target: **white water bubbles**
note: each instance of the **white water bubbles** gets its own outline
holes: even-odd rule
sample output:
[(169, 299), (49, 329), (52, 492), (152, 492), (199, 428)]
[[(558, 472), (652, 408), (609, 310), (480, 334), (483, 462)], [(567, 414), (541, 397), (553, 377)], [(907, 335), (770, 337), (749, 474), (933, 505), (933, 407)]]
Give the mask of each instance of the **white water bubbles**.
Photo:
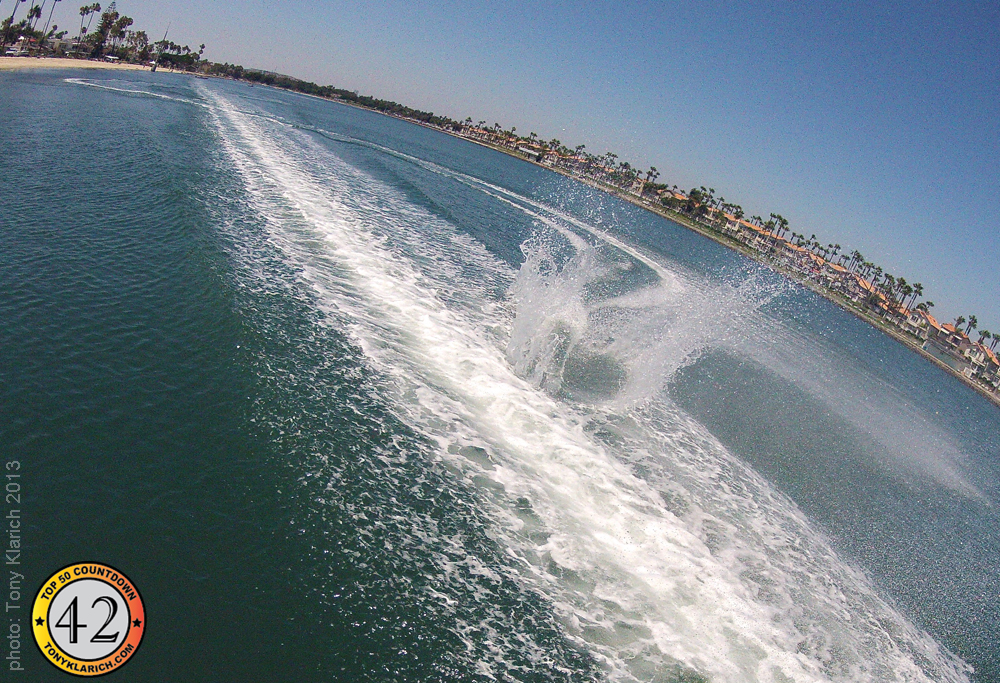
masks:
[[(577, 238), (571, 256), (564, 257), (552, 239), (540, 234), (524, 246), (525, 260), (510, 293), (515, 312), (507, 354), (518, 373), (557, 396), (587, 403), (613, 403), (621, 407), (656, 398), (679, 369), (695, 360), (708, 347), (736, 344), (748, 335), (747, 315), (781, 291), (781, 284), (766, 286), (752, 278), (737, 286), (699, 283), (628, 254)], [(565, 235), (569, 228), (562, 228), (559, 234)]]
[[(958, 439), (896, 387), (860, 367), (856, 359), (837, 346), (768, 312), (768, 305), (777, 298), (796, 294), (796, 286), (760, 267), (738, 283), (713, 281), (678, 267), (668, 267), (603, 231), (568, 215), (522, 197), (516, 197), (546, 230), (524, 245), (525, 261), (510, 292), (515, 314), (507, 356), (520, 374), (561, 399), (596, 405), (611, 405), (622, 408), (665, 398), (664, 391), (680, 370), (695, 362), (707, 351), (722, 350), (741, 360), (758, 364), (839, 416), (853, 431), (874, 443), (871, 462), (899, 480), (917, 476), (984, 505), (992, 504), (970, 477)], [(568, 240), (573, 247), (568, 257), (560, 240)]]
[(879, 596), (862, 572), (838, 558), (826, 536), (817, 531), (797, 506), (740, 459), (732, 456), (699, 424), (675, 408), (662, 403), (651, 403), (625, 414), (602, 410), (587, 426), (599, 441), (613, 446), (634, 472), (658, 492), (668, 510), (688, 532), (700, 539), (713, 557), (731, 570), (732, 576), (757, 602), (770, 608), (769, 621), (787, 637), (792, 650), (816, 664), (818, 673), (823, 679), (858, 681), (925, 680), (963, 680), (968, 671), (963, 663), (899, 615), (891, 604)]
[[(474, 243), (464, 242), (451, 226), (408, 203), (397, 190), (357, 170), (300, 135), (249, 119), (220, 100), (219, 127), (275, 242), (315, 293), (320, 306), (357, 341), (372, 364), (392, 385), (384, 387), (399, 418), (437, 447), (438, 456), (484, 490), (497, 537), (515, 561), (523, 586), (544, 596), (565, 625), (566, 637), (589, 649), (611, 680), (819, 681), (824, 680), (964, 680), (963, 669), (889, 607), (873, 599), (854, 612), (850, 596), (874, 596), (864, 577), (844, 565), (795, 508), (683, 415), (666, 410), (638, 413), (672, 373), (707, 345), (741, 339), (738, 314), (749, 297), (737, 289), (699, 287), (597, 229), (574, 226), (625, 254), (615, 256), (526, 202), (521, 202), (574, 248), (563, 255), (557, 242), (526, 245), (529, 265), (514, 276)], [(489, 288), (449, 270), (457, 260), (478, 262), (488, 277), (513, 279), (513, 317), (483, 294)], [(562, 400), (559, 391), (586, 389), (585, 373), (614, 372), (612, 362), (622, 367), (618, 393), (593, 403)], [(510, 324), (510, 346), (503, 348), (487, 326)], [(701, 312), (703, 322), (722, 318), (722, 325), (684, 325)], [(662, 325), (671, 333), (645, 340), (651, 325)], [(474, 572), (487, 576), (496, 567), (474, 565)], [(557, 386), (546, 378), (561, 372)], [(603, 352), (606, 364), (592, 362)], [(567, 366), (577, 374), (567, 382)]]

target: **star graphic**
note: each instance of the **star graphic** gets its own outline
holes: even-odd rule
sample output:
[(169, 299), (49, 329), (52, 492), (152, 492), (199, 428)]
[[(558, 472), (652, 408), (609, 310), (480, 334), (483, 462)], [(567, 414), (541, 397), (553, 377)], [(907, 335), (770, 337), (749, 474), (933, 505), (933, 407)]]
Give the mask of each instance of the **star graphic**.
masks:
[(44, 619), (40, 617), (39, 617), (34, 621), (36, 621), (36, 625), (40, 626), (44, 625)]
[(134, 619), (133, 622), (132, 621), (134, 627), (138, 627), (142, 625), (141, 624), (142, 622), (138, 619)]

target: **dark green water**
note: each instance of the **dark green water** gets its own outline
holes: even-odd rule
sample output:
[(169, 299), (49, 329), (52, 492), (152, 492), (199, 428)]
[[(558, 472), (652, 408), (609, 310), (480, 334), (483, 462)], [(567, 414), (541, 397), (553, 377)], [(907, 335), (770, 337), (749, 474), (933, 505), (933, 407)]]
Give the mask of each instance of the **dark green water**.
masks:
[[(105, 75), (0, 73), (0, 450), (23, 465), (25, 613), (37, 586), (58, 567), (81, 560), (105, 561), (127, 572), (145, 596), (148, 630), (135, 660), (108, 678), (130, 681), (743, 680), (1000, 680), (998, 412), (977, 396), (843, 313), (694, 235), (537, 168), (397, 120), (267, 89), (160, 74)], [(23, 640), (24, 681), (64, 680), (28, 639)]]

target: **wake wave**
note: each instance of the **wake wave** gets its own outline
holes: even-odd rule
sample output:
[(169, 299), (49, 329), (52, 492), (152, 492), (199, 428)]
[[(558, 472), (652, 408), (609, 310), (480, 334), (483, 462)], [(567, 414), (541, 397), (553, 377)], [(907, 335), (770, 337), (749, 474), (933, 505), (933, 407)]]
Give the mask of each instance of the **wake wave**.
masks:
[[(537, 223), (539, 236), (524, 245), (525, 264), (516, 272), (453, 226), (410, 203), (400, 192), (347, 164), (305, 133), (246, 115), (224, 97), (206, 93), (218, 137), (272, 239), (335, 326), (348, 332), (390, 386), (385, 387), (400, 418), (437, 447), (438, 456), (479, 485), (491, 505), (488, 512), (525, 588), (544, 596), (563, 625), (564, 637), (593, 653), (610, 680), (633, 681), (705, 678), (720, 681), (964, 681), (966, 667), (879, 598), (864, 575), (842, 562), (799, 510), (661, 395), (667, 380), (707, 345), (749, 346), (745, 311), (775, 295), (750, 283), (743, 288), (706, 287), (595, 227), (482, 181), (416, 160), (421, 166), (520, 207)], [(497, 661), (473, 662), (484, 675), (498, 675)], [(495, 299), (497, 289), (510, 291), (508, 298)]]
[[(964, 475), (965, 458), (953, 438), (931, 423), (895, 388), (854, 368), (854, 362), (815, 340), (781, 327), (759, 311), (794, 288), (789, 282), (756, 274), (736, 286), (711, 286), (680, 270), (668, 268), (605, 231), (567, 213), (484, 180), (387, 147), (315, 127), (295, 126), (341, 143), (370, 148), (471, 187), (522, 212), (569, 242), (575, 254), (571, 263), (556, 268), (558, 246), (543, 237), (525, 246), (527, 262), (518, 274), (513, 291), (517, 314), (507, 355), (520, 374), (564, 398), (615, 400), (620, 408), (657, 397), (679, 369), (697, 360), (710, 347), (730, 350), (761, 365), (820, 400), (864, 434), (874, 435), (891, 459), (887, 470), (911, 472), (929, 477), (953, 491), (990, 506), (991, 500)], [(602, 282), (618, 279), (635, 266), (647, 268), (656, 276), (650, 286), (632, 289), (618, 298), (589, 296)], [(611, 258), (604, 258), (581, 235), (590, 235), (616, 252)], [(870, 404), (872, 396), (891, 396), (873, 409)]]
[[(156, 92), (152, 90), (134, 88), (127, 88), (120, 85), (112, 85), (112, 83), (123, 83), (125, 82), (115, 80), (105, 81), (92, 79), (78, 78), (64, 78), (64, 82), (87, 87), (95, 88), (118, 93), (125, 95), (129, 95), (161, 99), (199, 106), (207, 106), (203, 103), (186, 98), (174, 96)], [(135, 82), (129, 82), (130, 85), (135, 85)]]

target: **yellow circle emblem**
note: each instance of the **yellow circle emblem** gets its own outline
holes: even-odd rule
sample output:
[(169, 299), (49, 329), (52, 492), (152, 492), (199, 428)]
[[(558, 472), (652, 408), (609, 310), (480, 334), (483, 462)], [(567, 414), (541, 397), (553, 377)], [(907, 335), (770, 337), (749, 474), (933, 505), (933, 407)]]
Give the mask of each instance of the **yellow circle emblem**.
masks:
[(40, 589), (33, 603), (32, 624), (36, 643), (47, 660), (62, 671), (79, 676), (100, 676), (116, 670), (132, 659), (141, 641), (146, 626), (143, 601), (136, 587), (122, 572), (102, 563), (85, 562), (67, 566), (53, 574)]

